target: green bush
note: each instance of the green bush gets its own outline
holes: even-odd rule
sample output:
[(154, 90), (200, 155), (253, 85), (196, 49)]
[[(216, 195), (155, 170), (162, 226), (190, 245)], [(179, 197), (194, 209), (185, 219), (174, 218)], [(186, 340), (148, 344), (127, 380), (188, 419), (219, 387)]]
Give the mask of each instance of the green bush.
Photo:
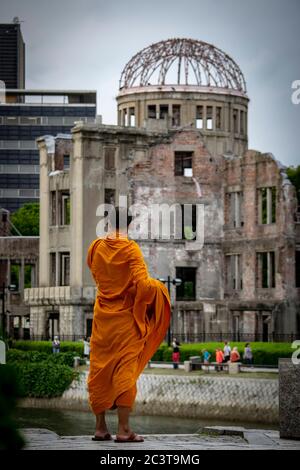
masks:
[(41, 363), (27, 362), (14, 362), (13, 365), (17, 375), (19, 386), (19, 396), (24, 397), (47, 398), (61, 396), (65, 390), (69, 387), (74, 378), (78, 377), (78, 375), (73, 369), (66, 365), (50, 364), (49, 362), (45, 361)]
[(152, 361), (164, 361), (164, 356), (163, 358), (164, 351), (168, 349), (168, 348), (167, 344), (163, 343), (162, 343), (152, 358)]
[[(13, 342), (13, 349), (17, 349), (25, 351), (37, 351), (49, 354), (53, 353), (52, 352), (52, 341), (39, 341), (21, 340), (17, 340)], [(74, 352), (78, 356), (83, 357), (83, 342), (62, 341), (60, 344), (60, 352)]]
[[(255, 365), (278, 365), (278, 359), (291, 357), (293, 350), (290, 343), (274, 343), (252, 342), (251, 345)], [(180, 359), (182, 362), (189, 359), (190, 356), (194, 356), (201, 355), (202, 350), (205, 349), (211, 354), (211, 361), (215, 361), (215, 352), (217, 347), (223, 349), (225, 343), (219, 342), (210, 342), (208, 343), (200, 343), (182, 344), (180, 347)], [(161, 361), (172, 362), (172, 347), (168, 348), (166, 344), (162, 344), (152, 358), (153, 361)], [(231, 347), (237, 346), (242, 358), (243, 351), (246, 343), (230, 342)]]
[(21, 349), (9, 349), (7, 353), (7, 361), (15, 370), (18, 378), (19, 386), (19, 395), (23, 397), (34, 397), (39, 398), (61, 396), (77, 375), (72, 368), (74, 361), (74, 356), (79, 355), (75, 349), (78, 344), (72, 342), (73, 350), (69, 350), (69, 343), (64, 349), (68, 351), (55, 354), (52, 353), (51, 342), (17, 341), (13, 344)]
[(53, 354), (49, 356), (48, 357), (48, 362), (54, 364), (67, 365), (65, 366), (73, 367), (74, 363), (74, 357), (78, 355), (77, 354), (76, 352), (70, 352), (64, 352)]
[(74, 361), (74, 357), (78, 354), (75, 352), (70, 352), (60, 353), (52, 354), (54, 353), (49, 354), (44, 352), (34, 351), (26, 351), (15, 349), (10, 349), (7, 353), (7, 363), (20, 362), (26, 362), (37, 363), (46, 362), (50, 364), (55, 364), (66, 365), (73, 368)]
[(41, 353), (37, 351), (24, 351), (16, 349), (9, 349), (7, 352), (7, 362), (9, 363), (22, 361), (20, 362), (39, 362), (47, 360), (49, 358), (49, 354), (45, 353)]

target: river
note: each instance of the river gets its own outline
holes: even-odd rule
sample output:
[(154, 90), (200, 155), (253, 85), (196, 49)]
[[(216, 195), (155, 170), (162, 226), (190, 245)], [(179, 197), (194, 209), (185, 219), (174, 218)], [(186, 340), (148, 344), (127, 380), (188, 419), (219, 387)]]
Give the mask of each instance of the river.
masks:
[[(45, 428), (53, 431), (62, 436), (73, 435), (88, 435), (93, 433), (95, 424), (95, 417), (89, 412), (84, 411), (44, 409), (38, 408), (18, 408), (15, 413), (15, 418), (19, 428)], [(144, 434), (184, 434), (195, 433), (201, 427), (210, 425), (229, 426), (242, 426), (248, 428), (277, 429), (276, 425), (264, 424), (242, 423), (223, 421), (204, 420), (161, 416), (141, 416), (131, 415), (131, 427), (136, 432)], [(107, 422), (111, 432), (115, 433), (117, 429), (117, 416), (115, 412), (111, 412), (107, 414)]]

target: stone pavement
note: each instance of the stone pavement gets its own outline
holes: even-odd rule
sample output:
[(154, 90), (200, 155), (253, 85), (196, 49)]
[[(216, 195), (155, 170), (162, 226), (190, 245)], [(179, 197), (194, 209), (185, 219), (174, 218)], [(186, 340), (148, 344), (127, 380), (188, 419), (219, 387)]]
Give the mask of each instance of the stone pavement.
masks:
[(138, 449), (143, 450), (176, 450), (180, 451), (187, 450), (195, 451), (202, 450), (263, 450), (300, 450), (300, 441), (284, 440), (279, 438), (279, 431), (247, 429), (236, 427), (207, 427), (202, 429), (200, 434), (186, 434), (144, 435), (145, 439), (144, 443), (136, 444), (132, 443), (126, 444), (118, 444), (113, 441), (103, 442), (95, 442), (91, 440), (91, 436), (59, 436), (55, 433), (46, 429), (26, 429), (22, 430), (26, 443), (25, 450), (96, 450), (100, 451), (115, 450), (134, 450)]

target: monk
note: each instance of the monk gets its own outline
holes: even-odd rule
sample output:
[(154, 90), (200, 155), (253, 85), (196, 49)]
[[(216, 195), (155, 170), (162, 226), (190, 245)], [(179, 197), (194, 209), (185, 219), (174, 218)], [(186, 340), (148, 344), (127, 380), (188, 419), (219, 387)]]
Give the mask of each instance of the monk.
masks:
[(116, 208), (115, 217), (110, 217), (110, 230), (106, 237), (94, 240), (88, 249), (87, 262), (97, 286), (97, 293), (95, 302), (92, 332), (90, 343), (90, 369), (88, 379), (89, 405), (96, 416), (96, 430), (93, 440), (111, 440), (112, 438), (105, 421), (105, 410), (118, 408), (118, 431), (115, 442), (143, 442), (144, 438), (133, 432), (129, 426), (129, 415), (133, 407), (137, 391), (136, 383), (139, 376), (165, 337), (170, 321), (170, 301), (168, 290), (161, 282), (150, 277), (141, 251), (137, 243), (127, 237), (127, 229), (132, 219), (127, 212), (124, 223), (124, 208)]

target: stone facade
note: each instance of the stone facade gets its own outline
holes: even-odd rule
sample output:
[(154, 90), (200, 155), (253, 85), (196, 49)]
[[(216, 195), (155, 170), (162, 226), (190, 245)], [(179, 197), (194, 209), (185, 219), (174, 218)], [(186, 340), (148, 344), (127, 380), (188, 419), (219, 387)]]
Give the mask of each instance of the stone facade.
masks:
[(298, 391), (300, 383), (300, 368), (299, 359), (294, 363), (289, 359), (279, 359), (279, 413), (280, 435), (281, 438), (292, 439), (296, 439), (300, 440), (300, 400)]
[[(286, 177), (285, 170), (272, 155), (248, 149), (247, 117), (249, 100), (245, 92), (240, 90), (185, 85), (187, 86), (127, 88), (120, 90), (118, 97), (119, 126), (77, 123), (70, 135), (38, 138), (40, 152), (41, 222), (39, 287), (26, 292), (26, 301), (31, 306), (31, 334), (50, 336), (56, 333), (69, 338), (90, 334), (93, 308), (94, 284), (86, 264), (87, 247), (97, 236), (97, 228), (103, 216), (99, 209), (103, 203), (119, 203), (119, 197), (125, 198), (128, 205), (137, 204), (145, 208), (157, 204), (198, 207), (202, 207), (204, 243), (199, 249), (185, 237), (166, 239), (160, 236), (150, 238), (140, 237), (139, 241), (152, 276), (156, 278), (182, 278), (182, 287), (170, 288), (173, 306), (172, 331), (183, 340), (233, 339), (238, 340), (287, 340), (300, 334), (299, 288), (296, 284), (296, 253), (300, 248), (300, 236), (295, 189)], [(64, 153), (70, 156), (69, 169), (62, 166)], [(179, 116), (179, 121), (174, 120), (174, 105)]]
[[(10, 236), (8, 228), (4, 236), (0, 236), (0, 277), (1, 295), (3, 292), (3, 285), (5, 293), (5, 328), (7, 335), (13, 337), (21, 339), (29, 337), (30, 333), (30, 309), (28, 305), (24, 303), (24, 288), (31, 286), (33, 287), (38, 285), (39, 264), (38, 265), (39, 251), (39, 237), (30, 237)], [(10, 285), (15, 285), (14, 290), (9, 289)]]

